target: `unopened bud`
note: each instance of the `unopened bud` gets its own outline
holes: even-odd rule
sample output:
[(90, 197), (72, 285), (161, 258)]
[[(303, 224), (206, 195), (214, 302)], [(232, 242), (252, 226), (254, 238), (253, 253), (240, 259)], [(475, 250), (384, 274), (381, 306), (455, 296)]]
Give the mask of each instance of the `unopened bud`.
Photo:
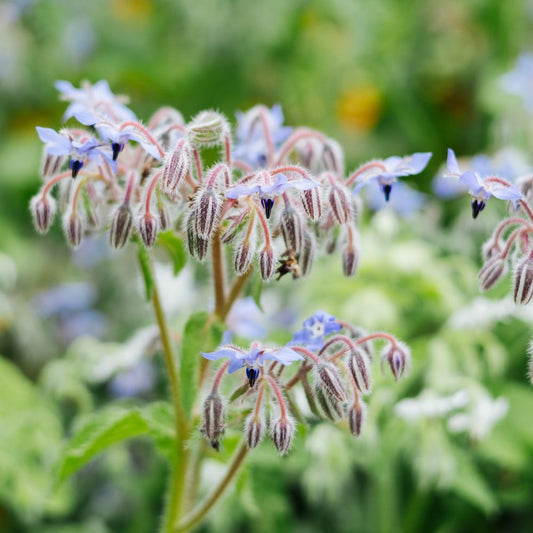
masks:
[(514, 299), (515, 303), (525, 305), (529, 303), (533, 295), (533, 258), (526, 256), (516, 265), (514, 275)]
[(121, 204), (113, 216), (110, 232), (110, 243), (113, 248), (122, 248), (126, 243), (130, 235), (132, 226), (133, 218), (132, 212), (130, 206), (127, 204)]
[(327, 139), (326, 143), (323, 146), (323, 153), (322, 157), (325, 169), (333, 172), (340, 176), (344, 176), (344, 161), (343, 150), (340, 144), (333, 139)]
[(397, 341), (388, 345), (383, 349), (381, 357), (382, 365), (386, 362), (389, 366), (396, 381), (406, 374), (407, 374), (410, 368), (410, 364), (411, 356), (409, 347), (402, 342)]
[(270, 279), (274, 275), (275, 269), (275, 261), (273, 249), (269, 246), (265, 246), (259, 253), (259, 261), (260, 271), (262, 279), (266, 281)]
[(358, 256), (356, 248), (354, 245), (349, 243), (343, 250), (342, 259), (343, 272), (345, 276), (350, 277), (354, 275), (357, 269), (358, 261)]
[(315, 377), (315, 385), (317, 388), (321, 388), (331, 396), (331, 397), (340, 402), (344, 402), (347, 397), (346, 391), (339, 372), (335, 364), (328, 362), (322, 362), (315, 365), (314, 369)]
[(210, 236), (217, 222), (222, 203), (220, 196), (211, 188), (199, 192), (195, 200), (194, 213), (194, 220), (196, 232), (199, 237), (206, 239)]
[(225, 116), (214, 111), (201, 111), (187, 126), (187, 133), (190, 141), (203, 146), (214, 146), (223, 143), (225, 138), (230, 132), (229, 124)]
[[(353, 340), (357, 341), (368, 335), (367, 331), (360, 327), (347, 324), (343, 325), (347, 331), (349, 335)], [(365, 352), (370, 362), (372, 362), (374, 357), (374, 348), (373, 344), (371, 340), (361, 343), (357, 343), (357, 347)]]
[(329, 195), (329, 203), (335, 217), (340, 224), (346, 224), (352, 221), (353, 218), (352, 205), (350, 194), (346, 188), (336, 185), (331, 188)]
[(65, 214), (63, 218), (63, 228), (64, 234), (68, 244), (74, 248), (78, 248), (80, 245), (82, 240), (83, 232), (82, 222), (80, 216), (74, 211), (68, 210)]
[(321, 196), (320, 187), (316, 187), (314, 188), (302, 191), (301, 196), (301, 201), (305, 211), (312, 221), (316, 221), (320, 219), (322, 215)]
[(344, 417), (344, 412), (343, 403), (340, 402), (333, 398), (328, 394), (324, 392), (322, 388), (315, 388), (314, 395), (319, 404), (321, 410), (325, 417), (335, 422), (339, 420)]
[(358, 400), (348, 411), (348, 419), (351, 433), (356, 437), (360, 436), (363, 425), (366, 419), (367, 413), (367, 406), (362, 400)]
[(157, 236), (158, 230), (158, 222), (156, 217), (149, 212), (145, 212), (140, 218), (138, 227), (141, 238), (145, 246), (150, 247), (154, 245)]
[(528, 367), (528, 377), (531, 384), (533, 384), (533, 339), (529, 341), (528, 352), (529, 356)]
[(371, 367), (369, 359), (365, 351), (360, 347), (356, 345), (356, 348), (351, 353), (348, 359), (348, 368), (353, 378), (357, 388), (361, 393), (365, 395), (370, 393), (372, 385), (371, 378)]
[(306, 276), (310, 273), (314, 258), (315, 244), (314, 238), (310, 232), (304, 230), (303, 235), (303, 241), (302, 248), (299, 255), (298, 261), (301, 271), (302, 276)]
[(531, 205), (533, 202), (533, 174), (527, 174), (516, 179), (515, 184), (518, 188), (524, 197), (527, 203)]
[(46, 179), (51, 177), (58, 173), (64, 161), (64, 156), (50, 155), (44, 150), (42, 159), (41, 168), (41, 176)]
[(480, 291), (487, 291), (495, 284), (496, 284), (507, 271), (507, 261), (499, 255), (488, 260), (481, 269), (478, 275), (480, 287)]
[(303, 233), (302, 222), (301, 217), (297, 211), (291, 206), (286, 206), (281, 214), (280, 225), (281, 232), (286, 246), (288, 250), (291, 250), (297, 254), (300, 250), (302, 245)]
[(182, 180), (187, 174), (189, 172), (191, 160), (190, 155), (190, 147), (187, 141), (182, 138), (177, 144), (175, 149), (166, 157), (163, 169), (162, 187), (165, 192), (170, 193), (174, 193)]
[(170, 215), (167, 208), (166, 207), (163, 203), (158, 203), (157, 210), (158, 208), (159, 222), (161, 231), (165, 231), (169, 229), (170, 229), (171, 223)]
[(223, 401), (218, 393), (211, 393), (206, 399), (203, 405), (202, 412), (203, 425), (200, 430), (210, 442), (211, 446), (218, 451), (219, 449), (219, 438), (223, 435), (225, 428), (225, 413)]
[(56, 209), (56, 202), (51, 196), (47, 195), (43, 197), (42, 193), (39, 193), (31, 199), (30, 207), (35, 226), (38, 231), (43, 234), (47, 232), (53, 220)]
[(279, 453), (282, 455), (286, 454), (290, 448), (295, 430), (295, 425), (291, 418), (287, 417), (276, 419), (271, 428), (271, 437)]
[(244, 274), (249, 268), (254, 254), (254, 250), (251, 245), (249, 241), (245, 241), (239, 245), (235, 247), (234, 264), (234, 268), (237, 274)]
[(265, 425), (261, 417), (253, 413), (247, 418), (245, 425), (245, 435), (247, 444), (250, 449), (256, 447), (262, 439), (264, 435), (264, 429)]

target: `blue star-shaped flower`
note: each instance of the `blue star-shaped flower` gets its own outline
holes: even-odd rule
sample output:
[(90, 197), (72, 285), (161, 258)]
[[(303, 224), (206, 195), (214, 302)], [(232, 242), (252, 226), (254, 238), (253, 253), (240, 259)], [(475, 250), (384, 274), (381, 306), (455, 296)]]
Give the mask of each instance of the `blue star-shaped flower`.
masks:
[(342, 327), (337, 321), (335, 317), (322, 311), (318, 311), (303, 322), (303, 328), (295, 333), (289, 345), (298, 345), (303, 346), (311, 350), (320, 350), (324, 344), (326, 335), (339, 331)]
[(133, 127), (129, 126), (121, 130), (118, 128), (110, 124), (106, 124), (96, 123), (96, 127), (102, 139), (111, 143), (111, 147), (113, 152), (113, 161), (117, 159), (119, 154), (124, 148), (127, 142), (131, 140), (139, 143), (147, 153), (151, 155), (154, 159), (160, 160), (161, 156), (157, 147), (134, 129)]

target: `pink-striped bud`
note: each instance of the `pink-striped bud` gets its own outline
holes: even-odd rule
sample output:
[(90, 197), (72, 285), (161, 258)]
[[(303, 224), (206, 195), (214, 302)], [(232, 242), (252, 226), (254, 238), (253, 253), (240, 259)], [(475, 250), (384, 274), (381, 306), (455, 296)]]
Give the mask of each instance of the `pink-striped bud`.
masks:
[(259, 252), (259, 262), (261, 277), (266, 281), (270, 279), (274, 275), (275, 269), (275, 260), (274, 253), (272, 247), (264, 245), (266, 246)]
[(74, 210), (74, 212), (69, 209), (65, 214), (63, 218), (63, 229), (65, 237), (69, 245), (73, 248), (78, 248), (81, 244), (83, 233), (83, 228), (81, 219), (79, 215)]
[(314, 395), (325, 417), (335, 422), (339, 420), (345, 416), (343, 403), (340, 402), (333, 398), (328, 394), (323, 391), (323, 389), (315, 388)]
[(152, 247), (156, 240), (158, 232), (158, 220), (151, 212), (146, 212), (142, 214), (139, 220), (138, 227), (139, 233), (143, 242), (146, 247)]
[(370, 361), (364, 349), (356, 345), (356, 347), (350, 354), (348, 358), (348, 368), (354, 380), (356, 387), (361, 393), (365, 395), (370, 393), (372, 385), (371, 376), (371, 368)]
[(110, 232), (110, 243), (113, 248), (122, 248), (126, 243), (130, 235), (132, 226), (133, 218), (132, 212), (130, 206), (127, 204), (122, 204), (116, 211), (113, 217)]
[(234, 256), (234, 269), (236, 273), (240, 274), (244, 274), (250, 267), (254, 254), (254, 250), (249, 241), (243, 241), (240, 245), (236, 246)]
[(301, 201), (305, 211), (312, 221), (316, 221), (320, 219), (322, 215), (321, 194), (320, 187), (315, 187), (315, 188), (302, 191), (301, 196)]
[(533, 294), (533, 258), (525, 256), (516, 266), (514, 273), (514, 279), (513, 283), (514, 287), (514, 299), (515, 303), (525, 305), (531, 301)]
[(222, 203), (220, 195), (216, 193), (214, 189), (211, 188), (205, 189), (197, 194), (194, 206), (194, 222), (197, 235), (202, 238), (205, 239), (209, 238), (218, 220)]
[(295, 431), (295, 425), (291, 418), (287, 417), (276, 419), (271, 428), (271, 437), (280, 455), (286, 454), (290, 448)]
[(352, 209), (353, 205), (349, 191), (344, 187), (336, 185), (330, 189), (329, 197), (328, 197), (330, 206), (335, 217), (340, 224), (347, 224), (353, 220), (353, 211)]
[(65, 156), (49, 155), (46, 150), (44, 150), (41, 165), (41, 176), (46, 179), (56, 175), (59, 171), (65, 159)]
[(157, 209), (158, 209), (159, 222), (161, 231), (165, 231), (170, 229), (171, 224), (171, 220), (169, 212), (165, 205), (162, 203), (158, 203)]
[(211, 446), (218, 451), (219, 449), (219, 438), (223, 435), (225, 428), (225, 411), (223, 401), (221, 397), (218, 393), (211, 393), (206, 399), (203, 405), (202, 412), (203, 425), (200, 430), (210, 442)]
[(362, 400), (358, 400), (348, 411), (348, 418), (350, 430), (353, 435), (357, 437), (360, 436), (362, 428), (366, 419), (367, 413), (367, 406)]
[(43, 197), (42, 193), (39, 193), (33, 197), (30, 204), (30, 208), (35, 226), (38, 232), (44, 234), (47, 232), (53, 220), (56, 210), (56, 202), (51, 196), (47, 195)]
[(411, 355), (409, 347), (402, 342), (397, 341), (388, 345), (383, 349), (381, 357), (382, 365), (387, 362), (396, 381), (407, 374), (410, 368)]
[(298, 263), (300, 267), (302, 276), (305, 276), (309, 274), (314, 260), (315, 242), (313, 237), (311, 233), (304, 229), (303, 236), (303, 241), (302, 248), (299, 254)]
[(340, 402), (346, 401), (347, 396), (345, 388), (339, 372), (335, 364), (328, 362), (322, 362), (314, 366), (315, 382), (315, 388), (321, 388), (334, 399)]
[(297, 254), (301, 250), (303, 235), (303, 230), (301, 217), (297, 211), (291, 206), (286, 206), (281, 214), (280, 223), (280, 229), (287, 249), (292, 251)]
[(189, 144), (185, 139), (181, 139), (177, 144), (173, 152), (169, 153), (166, 158), (163, 169), (162, 185), (162, 189), (169, 194), (175, 193), (180, 183), (185, 177), (190, 170), (191, 162), (190, 148)]
[(495, 284), (496, 284), (507, 271), (507, 261), (499, 255), (493, 257), (485, 262), (478, 275), (480, 287), (480, 291), (487, 291)]
[(265, 424), (261, 417), (253, 413), (246, 419), (245, 428), (245, 435), (247, 444), (250, 449), (255, 448), (259, 443), (262, 439), (264, 435)]
[(343, 251), (342, 258), (342, 262), (343, 272), (345, 276), (349, 277), (353, 276), (356, 272), (358, 263), (358, 254), (355, 245), (348, 243), (345, 247)]
[(482, 245), (482, 257), (485, 262), (494, 257), (501, 255), (501, 242), (495, 242), (493, 237), (492, 237)]

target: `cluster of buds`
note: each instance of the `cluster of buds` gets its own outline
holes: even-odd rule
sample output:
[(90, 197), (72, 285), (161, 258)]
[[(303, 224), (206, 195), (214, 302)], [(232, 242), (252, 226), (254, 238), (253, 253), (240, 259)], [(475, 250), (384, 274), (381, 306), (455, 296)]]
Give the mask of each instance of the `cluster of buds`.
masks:
[[(235, 274), (245, 274), (256, 264), (264, 281), (290, 273), (294, 279), (309, 273), (320, 242), (330, 254), (340, 246), (343, 272), (349, 277), (356, 272), (359, 254), (356, 222), (358, 201), (354, 193), (371, 180), (378, 180), (387, 200), (396, 178), (418, 173), (425, 168), (431, 153), (371, 161), (346, 177), (342, 151), (338, 143), (313, 129), (283, 127), (283, 115), (279, 106), (269, 109), (261, 105), (239, 114), (235, 136), (226, 117), (216, 111), (203, 111), (186, 123), (177, 109), (161, 107), (144, 126), (125, 104), (126, 100), (113, 94), (105, 81), (76, 88), (66, 81), (55, 84), (63, 99), (70, 102), (63, 119), (75, 119), (79, 124), (56, 131), (49, 128), (36, 128), (41, 139), (45, 143), (42, 169), (43, 187), (30, 203), (35, 225), (42, 234), (49, 230), (57, 209), (62, 213), (64, 233), (71, 247), (78, 247), (86, 234), (108, 230), (111, 247), (122, 248), (136, 232), (147, 248), (156, 244), (158, 232), (169, 229), (178, 233), (187, 243), (190, 254), (201, 261), (207, 257), (215, 240), (231, 248)], [(204, 168), (203, 149), (220, 148), (220, 159), (210, 168)], [(51, 194), (56, 183), (59, 190), (57, 203)]]
[[(302, 329), (295, 334), (291, 342), (282, 347), (268, 347), (255, 342), (248, 349), (226, 344), (213, 352), (201, 354), (208, 360), (227, 359), (218, 370), (203, 407), (203, 422), (201, 430), (214, 448), (218, 450), (226, 422), (226, 404), (234, 404), (235, 411), (250, 411), (244, 422), (244, 436), (249, 448), (255, 448), (268, 433), (281, 456), (289, 451), (295, 432), (295, 423), (290, 406), (295, 405), (291, 390), (298, 385), (302, 386), (309, 407), (314, 415), (337, 422), (343, 420), (353, 435), (360, 436), (368, 408), (363, 398), (370, 394), (372, 387), (372, 364), (374, 356), (374, 341), (385, 341), (381, 356), (382, 366), (388, 366), (396, 381), (408, 373), (410, 362), (410, 350), (405, 344), (386, 333), (367, 334), (360, 329), (338, 320), (329, 314), (319, 311), (303, 323)], [(246, 370), (244, 382), (240, 384), (227, 402), (220, 396), (219, 387), (223, 377), (243, 368)], [(285, 368), (292, 363), (299, 363), (298, 370), (285, 377)], [(242, 398), (240, 407), (235, 401)]]

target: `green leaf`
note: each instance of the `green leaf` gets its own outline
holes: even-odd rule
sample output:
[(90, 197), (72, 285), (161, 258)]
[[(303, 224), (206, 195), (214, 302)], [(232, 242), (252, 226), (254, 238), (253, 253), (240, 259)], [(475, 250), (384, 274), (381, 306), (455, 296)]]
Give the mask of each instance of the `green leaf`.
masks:
[(174, 439), (172, 411), (170, 405), (163, 402), (158, 402), (142, 408), (129, 408), (112, 406), (82, 418), (72, 438), (63, 454), (63, 459), (59, 468), (59, 481), (62, 481), (87, 463), (99, 453), (107, 448), (124, 440), (134, 437), (148, 434), (154, 438), (156, 445), (167, 457), (172, 457), (172, 446)]
[(205, 352), (214, 350), (220, 343), (225, 326), (206, 312), (199, 312), (192, 315), (189, 319), (184, 330), (180, 368), (182, 395), (184, 410), (189, 418), (195, 401), (198, 386), (201, 355), (202, 350)]
[(177, 276), (182, 269), (186, 265), (187, 256), (184, 245), (182, 240), (175, 235), (171, 230), (160, 233), (158, 236), (157, 244), (166, 250), (172, 259), (174, 275)]
[(150, 261), (149, 253), (143, 245), (139, 241), (138, 248), (138, 255), (145, 287), (146, 297), (147, 300), (150, 300), (154, 283)]

